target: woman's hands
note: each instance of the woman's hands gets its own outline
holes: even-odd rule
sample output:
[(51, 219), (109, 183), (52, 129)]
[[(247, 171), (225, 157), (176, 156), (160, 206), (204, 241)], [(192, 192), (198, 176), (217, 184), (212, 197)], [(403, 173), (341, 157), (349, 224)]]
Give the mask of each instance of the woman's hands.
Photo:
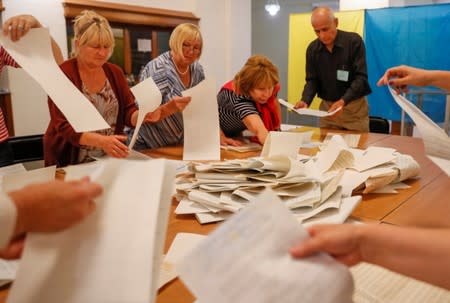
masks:
[(100, 146), (106, 154), (112, 157), (117, 158), (124, 158), (128, 156), (129, 152), (129, 150), (128, 146), (123, 143), (127, 141), (127, 136), (123, 135), (111, 135), (109, 136), (102, 136), (101, 143), (100, 141)]

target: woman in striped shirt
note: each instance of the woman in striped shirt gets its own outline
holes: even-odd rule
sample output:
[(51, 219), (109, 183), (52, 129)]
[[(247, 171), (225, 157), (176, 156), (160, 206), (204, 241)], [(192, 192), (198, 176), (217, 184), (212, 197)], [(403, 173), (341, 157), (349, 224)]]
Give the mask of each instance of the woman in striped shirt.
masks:
[(277, 94), (280, 89), (278, 69), (267, 57), (260, 55), (254, 55), (248, 59), (246, 63), (236, 75), (233, 80), (225, 84), (217, 95), (221, 132), (221, 145), (233, 145), (237, 146), (243, 143), (239, 141), (231, 138), (241, 136), (241, 132), (247, 129), (255, 134), (254, 141), (264, 144), (269, 131), (279, 130), (281, 121), (281, 111), (277, 98)]
[(162, 93), (162, 101), (159, 107), (162, 114), (159, 118), (160, 120), (153, 123), (146, 123), (141, 126), (135, 145), (135, 149), (153, 149), (165, 146), (182, 144), (184, 131), (182, 115), (181, 111), (187, 106), (190, 101), (190, 97), (181, 97), (183, 91), (198, 84), (205, 78), (202, 66), (198, 63), (202, 50), (203, 42), (199, 27), (193, 24), (185, 23), (177, 26), (172, 33), (169, 40), (169, 44), (170, 50), (162, 54), (148, 63), (145, 67), (140, 77), (141, 82), (150, 76)]

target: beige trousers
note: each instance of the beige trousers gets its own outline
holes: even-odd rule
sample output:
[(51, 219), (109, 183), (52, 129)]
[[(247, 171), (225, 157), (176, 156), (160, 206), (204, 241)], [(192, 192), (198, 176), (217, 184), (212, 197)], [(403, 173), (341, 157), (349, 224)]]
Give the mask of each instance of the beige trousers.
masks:
[[(368, 103), (365, 97), (359, 99), (351, 101), (344, 107), (343, 112), (339, 117), (335, 118), (325, 117), (320, 119), (320, 127), (323, 128), (338, 129), (351, 130), (363, 132), (369, 132), (369, 128)], [(320, 106), (320, 110), (327, 111), (334, 102), (322, 100)]]

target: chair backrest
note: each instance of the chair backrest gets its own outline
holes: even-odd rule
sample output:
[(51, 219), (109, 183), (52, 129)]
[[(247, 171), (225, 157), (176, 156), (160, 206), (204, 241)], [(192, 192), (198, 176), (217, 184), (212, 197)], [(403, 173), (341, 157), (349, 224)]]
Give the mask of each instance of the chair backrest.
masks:
[(387, 119), (380, 117), (374, 116), (370, 116), (369, 119), (369, 126), (370, 132), (377, 133), (389, 134), (390, 132), (390, 127), (389, 122)]
[(13, 152), (14, 158), (14, 163), (18, 163), (31, 161), (42, 160), (43, 158), (43, 135), (29, 135), (31, 136), (26, 136), (12, 137), (8, 140)]

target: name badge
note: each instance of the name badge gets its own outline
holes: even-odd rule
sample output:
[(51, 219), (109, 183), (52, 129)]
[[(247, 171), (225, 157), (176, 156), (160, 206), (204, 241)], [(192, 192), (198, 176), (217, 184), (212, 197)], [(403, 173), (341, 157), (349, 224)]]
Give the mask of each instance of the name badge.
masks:
[(344, 70), (337, 70), (337, 80), (347, 82), (349, 78), (349, 72)]

